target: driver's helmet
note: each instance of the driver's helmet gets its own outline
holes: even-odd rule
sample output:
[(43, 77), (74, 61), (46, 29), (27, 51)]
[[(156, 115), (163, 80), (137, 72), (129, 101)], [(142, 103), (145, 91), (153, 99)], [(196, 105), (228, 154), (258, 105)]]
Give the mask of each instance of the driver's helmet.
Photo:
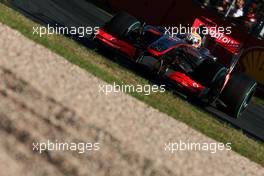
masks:
[(196, 32), (192, 32), (191, 34), (188, 34), (186, 38), (187, 42), (191, 43), (193, 47), (194, 46), (195, 48), (199, 48), (201, 46), (202, 40), (201, 36)]

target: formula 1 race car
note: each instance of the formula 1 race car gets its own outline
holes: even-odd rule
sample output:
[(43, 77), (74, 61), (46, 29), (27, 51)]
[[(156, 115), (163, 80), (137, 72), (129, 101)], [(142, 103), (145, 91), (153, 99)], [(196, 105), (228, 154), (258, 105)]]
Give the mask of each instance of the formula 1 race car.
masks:
[(174, 89), (183, 93), (188, 96), (197, 98), (209, 104), (213, 104), (224, 112), (237, 119), (247, 107), (256, 89), (257, 83), (247, 76), (241, 73), (233, 73), (234, 68), (239, 60), (239, 56), (234, 57), (229, 67), (226, 67), (217, 62), (217, 58), (213, 56), (207, 48), (202, 47), (196, 48), (185, 39), (178, 36), (169, 36), (162, 27), (157, 27), (143, 24), (134, 17), (124, 12), (121, 12), (116, 15), (99, 30), (98, 34), (93, 36), (93, 40), (100, 44), (119, 52), (123, 54), (140, 66), (147, 69), (150, 73), (155, 74), (164, 80), (165, 83)]

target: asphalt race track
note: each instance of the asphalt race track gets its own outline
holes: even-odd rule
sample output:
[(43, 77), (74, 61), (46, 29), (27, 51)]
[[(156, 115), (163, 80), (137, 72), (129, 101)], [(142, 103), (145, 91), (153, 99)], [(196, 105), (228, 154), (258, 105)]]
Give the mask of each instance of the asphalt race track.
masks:
[[(83, 0), (70, 0), (66, 1), (58, 0), (12, 0), (11, 3), (13, 7), (23, 13), (27, 16), (40, 23), (45, 24), (59, 24), (65, 26), (90, 26), (92, 27), (97, 26), (101, 26), (105, 22), (110, 19), (111, 16), (91, 3), (87, 1)], [(240, 119), (234, 119), (218, 111), (211, 107), (207, 108), (207, 110), (216, 116), (219, 120), (231, 123), (234, 126), (241, 129), (251, 136), (260, 140), (264, 142), (264, 107), (259, 105), (254, 104), (250, 104), (249, 108), (246, 111)]]

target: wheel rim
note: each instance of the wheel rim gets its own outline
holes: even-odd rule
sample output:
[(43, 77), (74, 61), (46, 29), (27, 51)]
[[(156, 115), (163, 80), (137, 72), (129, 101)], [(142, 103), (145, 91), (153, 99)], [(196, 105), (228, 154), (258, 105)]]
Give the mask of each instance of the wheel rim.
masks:
[(216, 82), (212, 88), (209, 99), (211, 99), (208, 101), (212, 102), (214, 101), (216, 97), (218, 97), (223, 86), (225, 81), (227, 69), (225, 68), (223, 68), (219, 70), (215, 77), (213, 82)]
[(239, 108), (236, 116), (237, 118), (240, 117), (248, 106), (250, 101), (254, 94), (257, 84), (255, 83), (249, 90), (246, 95), (242, 102), (242, 103)]
[(211, 82), (211, 84), (214, 83), (221, 73), (222, 74), (224, 71), (226, 73), (227, 72), (227, 68), (223, 67), (222, 68), (218, 70), (218, 71), (214, 77)]

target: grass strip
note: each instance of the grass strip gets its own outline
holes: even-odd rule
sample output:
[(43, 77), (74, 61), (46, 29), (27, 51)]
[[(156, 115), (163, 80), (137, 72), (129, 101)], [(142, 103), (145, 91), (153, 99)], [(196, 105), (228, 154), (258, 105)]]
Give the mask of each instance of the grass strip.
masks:
[[(39, 24), (35, 23), (14, 10), (5, 5), (6, 1), (0, 0), (0, 22), (7, 25), (23, 34), (23, 35), (36, 42), (44, 46), (54, 52), (62, 56), (70, 62), (84, 69), (88, 72), (105, 81), (111, 84), (111, 83), (135, 85), (141, 84), (142, 85), (149, 84), (149, 82), (143, 78), (135, 74), (127, 69), (108, 59), (107, 59), (93, 51), (84, 47), (73, 40), (64, 36), (58, 35), (53, 35), (41, 37), (33, 34), (33, 26), (40, 26)], [(224, 143), (231, 142), (232, 144), (232, 150), (264, 166), (264, 144), (255, 140), (251, 139), (242, 133), (242, 131), (235, 129), (228, 124), (220, 122), (206, 112), (186, 102), (179, 98), (172, 96), (170, 92), (164, 93), (157, 93), (147, 96), (142, 93), (131, 93), (132, 96), (159, 110), (199, 131), (207, 136)]]

